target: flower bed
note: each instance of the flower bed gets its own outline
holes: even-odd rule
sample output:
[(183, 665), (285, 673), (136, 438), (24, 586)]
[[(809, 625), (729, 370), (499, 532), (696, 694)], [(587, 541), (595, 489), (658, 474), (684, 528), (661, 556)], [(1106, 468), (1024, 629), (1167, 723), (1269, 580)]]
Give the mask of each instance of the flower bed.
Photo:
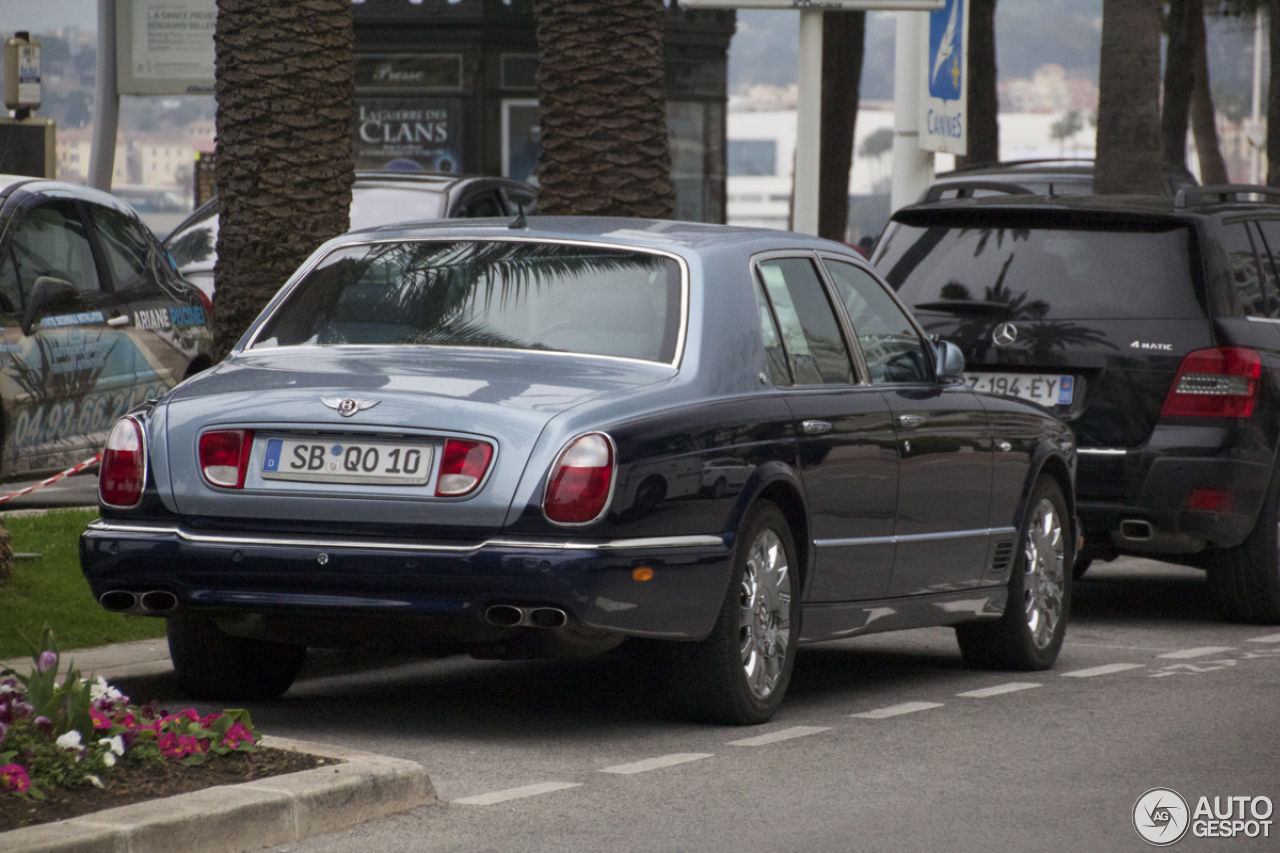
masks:
[[(152, 702), (138, 707), (102, 678), (84, 679), (72, 665), (59, 680), (59, 656), (51, 629), (45, 628), (29, 674), (23, 675), (8, 669), (0, 672), (0, 832), (27, 823), (67, 816), (68, 808), (46, 809), (26, 807), (52, 799), (63, 805), (76, 790), (138, 788), (139, 779), (152, 780), (145, 787), (150, 791), (158, 780), (191, 776), (187, 770), (222, 758), (221, 776), (234, 765), (232, 782), (271, 774), (257, 772), (249, 754), (257, 752), (260, 738), (246, 710), (229, 710), (203, 715), (190, 708), (171, 715)], [(303, 762), (284, 760), (282, 773), (316, 766), (320, 762), (312, 756), (301, 756)], [(280, 765), (282, 756), (273, 756), (274, 762), (257, 762), (257, 767)], [(188, 790), (205, 786), (188, 782), (177, 787)], [(107, 805), (117, 805), (110, 797), (96, 796)], [(52, 818), (40, 817), (41, 810), (58, 815)], [(133, 784), (117, 784), (133, 776)], [(220, 784), (229, 780), (220, 778), (209, 784)], [(136, 801), (136, 794), (123, 800)]]

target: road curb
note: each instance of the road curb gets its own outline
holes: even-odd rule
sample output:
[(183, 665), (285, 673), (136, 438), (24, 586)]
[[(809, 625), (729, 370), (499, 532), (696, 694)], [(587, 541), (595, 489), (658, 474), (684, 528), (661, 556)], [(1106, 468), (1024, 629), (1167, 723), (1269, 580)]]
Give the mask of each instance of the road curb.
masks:
[(336, 831), (435, 802), (435, 792), (423, 767), (415, 762), (329, 745), (267, 736), (261, 744), (340, 760), (344, 763), (228, 786), (223, 786), (107, 810), (67, 820), (0, 833), (0, 849), (39, 853), (245, 853)]

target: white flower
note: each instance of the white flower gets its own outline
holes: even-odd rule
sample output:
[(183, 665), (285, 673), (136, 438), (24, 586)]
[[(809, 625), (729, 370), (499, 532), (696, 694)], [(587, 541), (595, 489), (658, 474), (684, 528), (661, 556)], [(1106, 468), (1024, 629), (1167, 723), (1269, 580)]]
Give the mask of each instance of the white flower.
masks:
[(78, 749), (81, 745), (81, 736), (78, 730), (71, 730), (56, 739), (56, 745), (64, 749)]
[(112, 753), (116, 756), (123, 756), (125, 749), (122, 735), (118, 735), (110, 738), (101, 738), (98, 743), (108, 746), (109, 750), (108, 755)]
[(123, 694), (119, 691), (108, 684), (104, 677), (98, 676), (95, 681), (90, 686), (90, 695), (91, 701), (95, 702), (101, 699), (115, 700), (123, 698)]
[(85, 778), (95, 786), (99, 788), (103, 788), (104, 786), (99, 777), (95, 775), (91, 774), (87, 774)]
[(114, 766), (116, 759), (116, 755), (109, 751), (103, 754), (103, 761), (106, 767), (110, 767)]

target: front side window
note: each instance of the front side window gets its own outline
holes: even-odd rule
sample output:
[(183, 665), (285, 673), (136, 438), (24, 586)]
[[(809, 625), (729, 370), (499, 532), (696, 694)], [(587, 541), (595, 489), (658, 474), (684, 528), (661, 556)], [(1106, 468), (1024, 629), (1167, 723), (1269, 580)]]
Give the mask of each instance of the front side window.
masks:
[(853, 384), (852, 364), (835, 315), (813, 261), (806, 258), (784, 258), (759, 262), (757, 269), (778, 321), (792, 376), (798, 385)]
[(680, 266), (673, 259), (634, 251), (551, 243), (492, 241), (405, 241), (348, 247), (331, 253), (300, 282), (257, 335), (253, 347), (312, 345), (450, 346), (553, 351), (630, 358), (669, 363), (676, 357), (684, 299)]
[(928, 380), (933, 366), (922, 340), (905, 313), (893, 300), (878, 281), (856, 265), (828, 258), (825, 262), (848, 313), (855, 333), (862, 348), (872, 382), (914, 382)]
[(37, 206), (25, 212), (17, 224), (10, 243), (21, 299), (25, 305), (38, 276), (48, 276), (69, 282), (82, 293), (100, 292), (100, 284), (90, 244), (74, 203), (70, 201), (54, 201)]

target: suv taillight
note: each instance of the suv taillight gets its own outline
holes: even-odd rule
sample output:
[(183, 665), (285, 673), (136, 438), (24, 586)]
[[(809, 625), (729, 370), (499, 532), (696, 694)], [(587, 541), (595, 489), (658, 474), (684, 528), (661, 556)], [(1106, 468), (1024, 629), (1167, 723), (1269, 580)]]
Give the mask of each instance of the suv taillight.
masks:
[(224, 488), (241, 489), (244, 485), (253, 437), (253, 430), (220, 430), (207, 432), (200, 436), (198, 450), (201, 469), (206, 480), (213, 485)]
[(610, 498), (614, 469), (614, 455), (612, 442), (602, 433), (590, 433), (575, 439), (562, 451), (550, 471), (543, 501), (543, 510), (546, 517), (556, 523), (577, 525), (591, 523), (603, 514)]
[(1193, 351), (1184, 357), (1175, 380), (1162, 409), (1161, 416), (1219, 417), (1246, 418), (1251, 416), (1259, 391), (1261, 367), (1261, 359), (1257, 352), (1246, 348), (1225, 347)]
[(486, 442), (455, 439), (448, 439), (442, 452), (440, 472), (437, 481), (436, 497), (456, 497), (468, 494), (475, 489), (485, 475), (493, 454), (493, 447)]
[(141, 500), (146, 478), (146, 459), (145, 434), (140, 423), (132, 417), (124, 417), (117, 421), (108, 437), (101, 462), (98, 481), (99, 497), (103, 504), (114, 507), (131, 508), (137, 505)]

